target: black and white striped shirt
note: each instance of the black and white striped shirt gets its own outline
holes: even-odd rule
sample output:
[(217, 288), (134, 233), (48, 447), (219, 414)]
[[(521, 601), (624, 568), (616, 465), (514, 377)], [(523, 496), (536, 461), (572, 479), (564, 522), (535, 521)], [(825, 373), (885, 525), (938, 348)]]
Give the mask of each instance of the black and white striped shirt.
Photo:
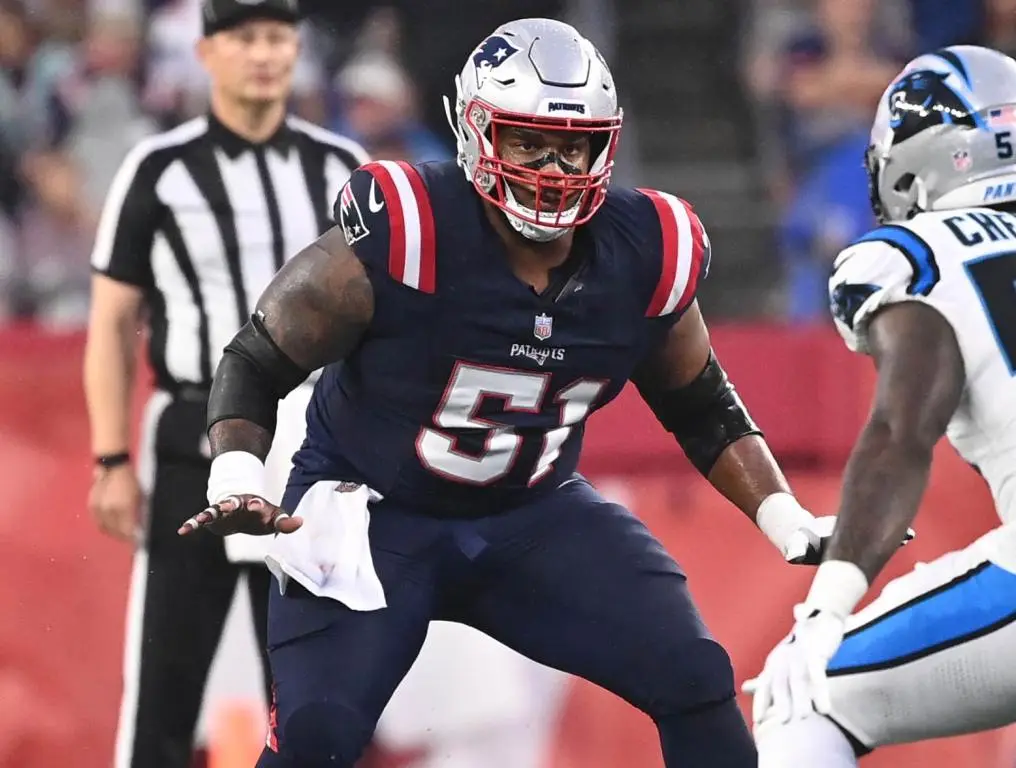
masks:
[(282, 264), (332, 226), (331, 207), (351, 172), (369, 158), (357, 143), (291, 116), (269, 141), (256, 145), (240, 138), (209, 114), (141, 142), (128, 154), (111, 186), (99, 224), (92, 259), (93, 270), (144, 290), (150, 313), (150, 356), (158, 388), (172, 391), (186, 384), (208, 387), (224, 347), (247, 320), (259, 296)]

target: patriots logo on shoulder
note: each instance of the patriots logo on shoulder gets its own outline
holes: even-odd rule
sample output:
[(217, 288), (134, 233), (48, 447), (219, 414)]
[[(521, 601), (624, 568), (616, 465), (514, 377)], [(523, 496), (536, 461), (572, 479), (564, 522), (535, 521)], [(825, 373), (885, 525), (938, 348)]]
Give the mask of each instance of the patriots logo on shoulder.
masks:
[(477, 81), (477, 86), (481, 87), (491, 75), (493, 70), (520, 51), (503, 37), (498, 35), (494, 35), (484, 40), (473, 53), (472, 60), (476, 69)]
[(356, 242), (368, 236), (370, 232), (365, 223), (357, 202), (352, 192), (351, 185), (347, 183), (340, 194), (338, 209), (338, 223), (342, 228), (347, 244), (351, 246)]
[(865, 301), (882, 287), (874, 284), (855, 284), (841, 283), (833, 289), (831, 297), (831, 308), (833, 316), (853, 331), (855, 316)]

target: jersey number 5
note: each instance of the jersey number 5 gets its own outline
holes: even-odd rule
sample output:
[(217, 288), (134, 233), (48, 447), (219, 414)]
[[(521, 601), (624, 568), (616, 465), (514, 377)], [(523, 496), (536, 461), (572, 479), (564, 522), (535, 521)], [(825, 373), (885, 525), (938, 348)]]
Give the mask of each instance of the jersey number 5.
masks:
[[(493, 397), (504, 400), (504, 410), (537, 413), (543, 410), (550, 374), (545, 374), (487, 367), (459, 362), (456, 366), (434, 418), (435, 428), (423, 428), (417, 439), (417, 452), (422, 463), (432, 471), (451, 480), (477, 485), (487, 485), (498, 481), (511, 471), (522, 447), (523, 439), (512, 427), (495, 423), (476, 415), (485, 399)], [(529, 477), (529, 485), (536, 483), (550, 471), (574, 425), (582, 423), (606, 384), (604, 380), (578, 380), (560, 391), (553, 400), (560, 408), (559, 426), (542, 433), (542, 449)], [(456, 437), (442, 430), (483, 430), (486, 438), (482, 452), (475, 456), (458, 450)]]
[(1012, 375), (1016, 375), (1016, 314), (1016, 252), (1005, 252), (967, 261), (964, 266), (970, 279), (978, 292), (988, 320), (991, 326), (998, 345)]

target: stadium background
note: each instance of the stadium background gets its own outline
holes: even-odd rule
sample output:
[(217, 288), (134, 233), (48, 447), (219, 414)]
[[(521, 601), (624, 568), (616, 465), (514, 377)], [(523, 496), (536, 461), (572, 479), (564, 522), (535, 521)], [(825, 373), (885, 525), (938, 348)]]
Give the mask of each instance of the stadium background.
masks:
[[(311, 17), (293, 107), (309, 118), (358, 135), (378, 156), (423, 159), (448, 154), (439, 99), (472, 46), (500, 21), (527, 15), (564, 15), (595, 40), (612, 64), (627, 117), (618, 180), (672, 191), (693, 202), (714, 239), (713, 269), (701, 295), (718, 352), (785, 464), (803, 501), (818, 514), (834, 512), (843, 463), (868, 407), (872, 377), (869, 363), (846, 353), (827, 320), (823, 284), (833, 253), (871, 224), (860, 157), (874, 102), (889, 78), (912, 53), (962, 41), (1016, 51), (1016, 2), (1009, 0), (571, 0), (411, 1), (389, 3), (304, 0)], [(84, 507), (91, 471), (80, 373), (88, 279), (87, 255), (99, 205), (118, 162), (136, 138), (202, 110), (203, 81), (190, 52), (199, 24), (194, 0), (0, 0), (0, 474), (5, 500), (0, 517), (0, 617), (0, 768), (104, 768), (110, 761), (120, 684), (121, 646), (130, 552), (99, 534)], [(787, 567), (742, 517), (709, 490), (630, 392), (592, 420), (582, 469), (615, 494), (625, 496), (685, 565), (707, 620), (733, 657), (739, 681), (757, 670), (772, 644), (786, 631), (791, 607), (807, 587), (809, 572)], [(660, 766), (651, 722), (593, 687), (575, 682), (568, 693), (546, 768)], [(972, 539), (994, 523), (989, 499), (981, 480), (944, 445), (938, 451), (930, 490), (916, 525), (919, 539), (893, 558), (887, 577)], [(1012, 768), (1016, 763), (1016, 730), (884, 750), (863, 763), (872, 768)], [(212, 768), (250, 765), (223, 744), (258, 742), (260, 726), (243, 719), (243, 708), (212, 713)]]

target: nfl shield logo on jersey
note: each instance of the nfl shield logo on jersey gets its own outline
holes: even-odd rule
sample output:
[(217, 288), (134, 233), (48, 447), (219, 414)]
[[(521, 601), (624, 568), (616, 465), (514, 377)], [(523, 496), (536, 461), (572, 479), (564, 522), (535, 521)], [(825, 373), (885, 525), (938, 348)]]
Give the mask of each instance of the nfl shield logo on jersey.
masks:
[(534, 336), (541, 341), (551, 338), (552, 332), (553, 318), (543, 313), (535, 317), (534, 328)]
[(964, 149), (960, 149), (953, 152), (952, 157), (954, 168), (959, 172), (965, 172), (970, 170), (973, 163), (968, 151)]

